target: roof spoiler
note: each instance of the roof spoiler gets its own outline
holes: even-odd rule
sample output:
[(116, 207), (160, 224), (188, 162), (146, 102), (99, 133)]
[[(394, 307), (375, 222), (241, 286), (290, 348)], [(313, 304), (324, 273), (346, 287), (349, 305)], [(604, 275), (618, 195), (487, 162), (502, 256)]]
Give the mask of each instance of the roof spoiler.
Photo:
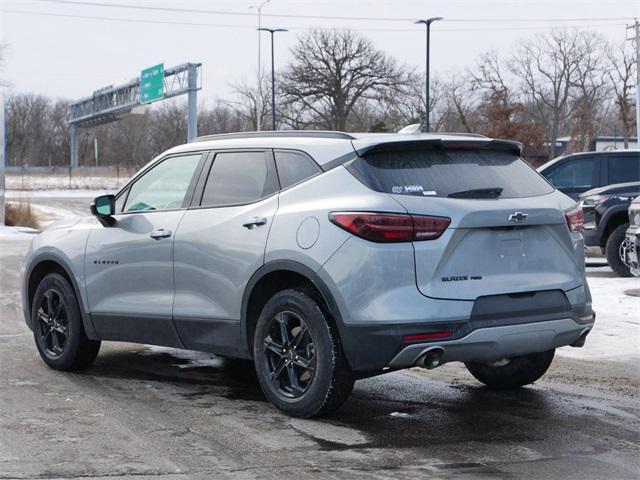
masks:
[(523, 144), (515, 141), (501, 140), (487, 140), (439, 139), (415, 139), (417, 140), (385, 142), (367, 146), (357, 150), (357, 155), (362, 156), (368, 154), (380, 152), (411, 150), (434, 149), (476, 149), (492, 151), (504, 151), (521, 156)]

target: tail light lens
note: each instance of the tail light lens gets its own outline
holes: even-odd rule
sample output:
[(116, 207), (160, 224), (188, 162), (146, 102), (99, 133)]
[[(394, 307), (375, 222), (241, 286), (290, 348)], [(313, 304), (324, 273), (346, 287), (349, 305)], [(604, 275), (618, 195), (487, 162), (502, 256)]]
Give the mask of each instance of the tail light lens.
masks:
[(331, 222), (357, 236), (373, 242), (382, 243), (404, 242), (432, 240), (441, 236), (450, 223), (450, 219), (446, 217), (424, 216), (401, 214), (366, 212), (332, 212), (329, 216)]
[(581, 207), (579, 205), (565, 212), (565, 216), (570, 232), (582, 232), (585, 218), (584, 217), (584, 213)]

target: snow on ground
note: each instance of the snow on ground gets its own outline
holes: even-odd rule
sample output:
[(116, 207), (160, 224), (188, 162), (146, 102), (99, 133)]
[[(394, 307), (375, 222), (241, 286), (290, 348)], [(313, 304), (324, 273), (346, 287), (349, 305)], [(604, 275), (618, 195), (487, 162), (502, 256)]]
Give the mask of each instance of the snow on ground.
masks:
[(140, 354), (147, 356), (162, 355), (167, 355), (181, 361), (174, 365), (180, 368), (185, 369), (205, 367), (218, 367), (222, 364), (223, 359), (213, 354), (201, 352), (178, 349), (173, 348), (148, 345), (144, 351)]
[(107, 168), (101, 172), (81, 167), (73, 170), (65, 169), (55, 169), (48, 171), (7, 172), (5, 180), (7, 189), (22, 190), (79, 189), (83, 190), (112, 189), (118, 189), (126, 184), (134, 174), (136, 170), (121, 168)]
[(105, 190), (93, 190), (71, 189), (53, 189), (51, 190), (6, 190), (5, 195), (8, 200), (16, 199), (47, 198), (94, 198), (102, 194), (113, 193)]
[(41, 228), (45, 228), (51, 223), (57, 220), (89, 215), (89, 205), (93, 198), (110, 192), (102, 190), (78, 190), (61, 189), (57, 190), (38, 190), (30, 191), (6, 190), (6, 201), (29, 202), (36, 214)]
[(587, 279), (592, 295), (593, 308), (596, 313), (596, 323), (583, 348), (565, 347), (557, 350), (558, 355), (587, 360), (596, 358), (613, 360), (620, 359), (640, 358), (640, 297), (624, 294), (628, 290), (640, 290), (640, 278), (621, 278), (616, 276), (608, 266), (587, 266)]

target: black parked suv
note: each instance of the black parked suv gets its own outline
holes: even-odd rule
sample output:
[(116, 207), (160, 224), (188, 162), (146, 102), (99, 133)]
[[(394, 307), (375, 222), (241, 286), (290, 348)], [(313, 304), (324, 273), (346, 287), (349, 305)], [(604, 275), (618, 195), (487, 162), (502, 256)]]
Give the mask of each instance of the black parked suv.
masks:
[(606, 257), (611, 268), (619, 275), (625, 277), (631, 276), (629, 266), (625, 264), (621, 257), (621, 250), (629, 224), (628, 208), (635, 197), (640, 196), (640, 181), (632, 182), (606, 186), (590, 190), (580, 195), (581, 204), (584, 212), (585, 220), (583, 231), (586, 246), (599, 248)]
[(616, 150), (601, 152), (583, 152), (560, 157), (550, 161), (538, 168), (538, 171), (558, 189), (577, 201), (581, 194), (592, 189), (608, 185), (640, 181), (640, 150)]

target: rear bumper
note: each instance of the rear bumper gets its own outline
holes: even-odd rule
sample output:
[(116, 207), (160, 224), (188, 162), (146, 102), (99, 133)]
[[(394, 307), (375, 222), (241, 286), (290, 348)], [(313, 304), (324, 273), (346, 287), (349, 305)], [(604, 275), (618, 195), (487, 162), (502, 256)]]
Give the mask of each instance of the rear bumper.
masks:
[(584, 324), (579, 324), (569, 317), (545, 322), (476, 329), (466, 336), (458, 340), (415, 344), (404, 347), (387, 365), (391, 368), (402, 368), (414, 365), (428, 350), (440, 349), (441, 363), (457, 361), (466, 362), (490, 362), (495, 360), (545, 351), (572, 344), (592, 329), (594, 323)]
[[(592, 329), (595, 321), (595, 315), (590, 308), (565, 312), (564, 316), (538, 315), (527, 318), (522, 317), (497, 321), (483, 321), (479, 323), (473, 320), (442, 323), (381, 324), (375, 325), (343, 326), (341, 334), (344, 351), (351, 368), (358, 373), (380, 372), (386, 369), (400, 369), (414, 366), (427, 351), (437, 349), (441, 356), (441, 363), (458, 361), (465, 362), (490, 362), (498, 359), (523, 355), (574, 344)], [(407, 336), (412, 335), (445, 331), (451, 332), (450, 337), (429, 341), (407, 341)]]

